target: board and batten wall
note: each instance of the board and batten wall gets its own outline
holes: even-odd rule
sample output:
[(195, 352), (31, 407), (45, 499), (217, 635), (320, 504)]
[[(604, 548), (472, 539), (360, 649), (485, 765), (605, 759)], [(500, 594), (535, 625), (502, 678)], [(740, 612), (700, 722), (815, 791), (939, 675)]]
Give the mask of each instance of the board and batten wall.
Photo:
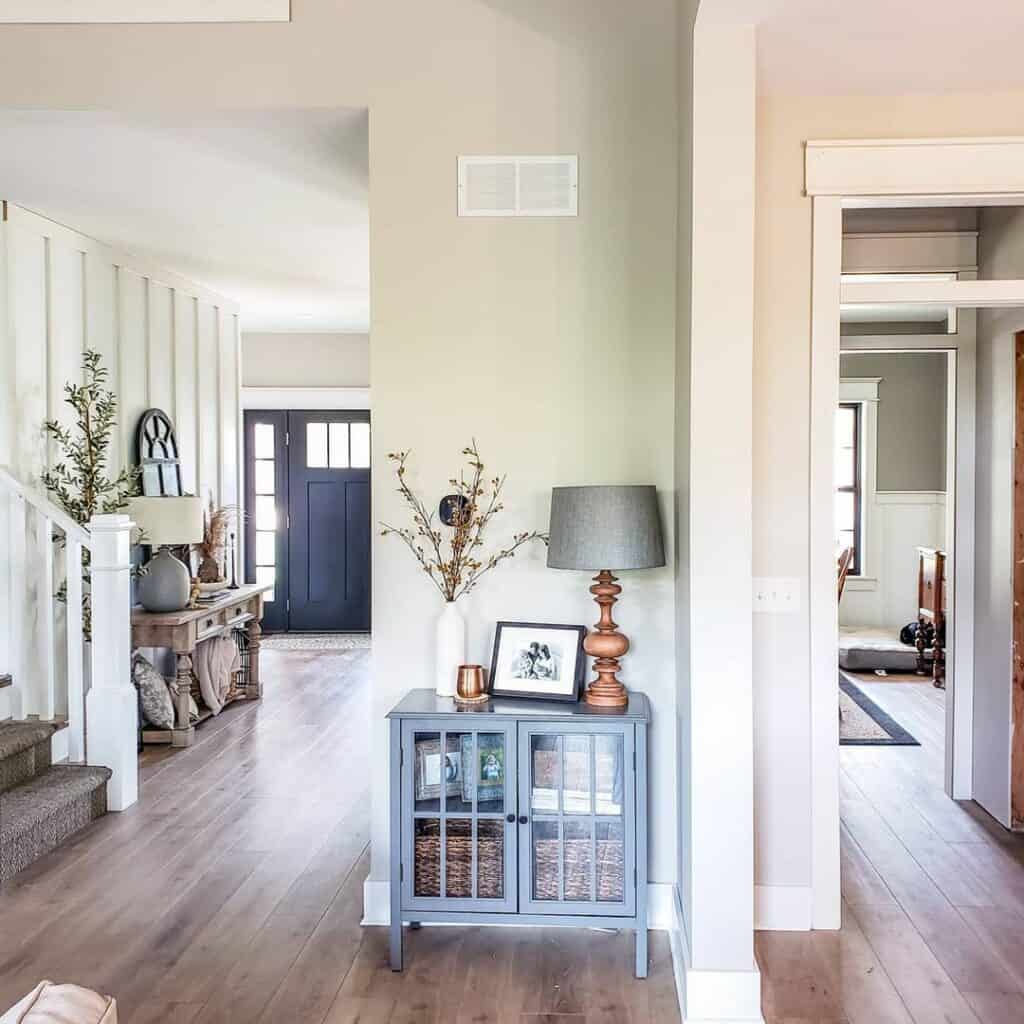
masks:
[[(81, 357), (86, 347), (100, 352), (109, 371), (109, 385), (119, 399), (118, 421), (111, 442), (109, 465), (112, 471), (135, 462), (135, 433), (141, 413), (154, 406), (164, 409), (174, 420), (179, 444), (184, 490), (226, 505), (240, 502), (240, 365), (238, 308), (231, 302), (177, 276), (5, 201), (0, 220), (0, 462), (25, 484), (38, 489), (40, 473), (57, 455), (41, 426), (48, 417), (70, 424), (74, 415), (64, 403), (64, 383), (81, 380)], [(6, 543), (0, 543), (0, 673), (8, 671), (10, 650), (5, 603), (20, 598), (32, 603), (31, 572), (22, 593), (10, 577)], [(7, 538), (11, 523), (6, 502), (0, 502), (0, 537)], [(0, 720), (7, 709), (0, 703)]]

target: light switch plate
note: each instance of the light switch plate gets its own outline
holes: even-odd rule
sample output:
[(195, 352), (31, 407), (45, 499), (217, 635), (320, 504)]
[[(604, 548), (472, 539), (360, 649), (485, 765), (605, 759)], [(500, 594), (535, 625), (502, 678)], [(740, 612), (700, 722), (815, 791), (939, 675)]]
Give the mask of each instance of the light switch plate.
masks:
[(785, 614), (798, 611), (800, 607), (800, 581), (796, 578), (770, 577), (755, 578), (753, 580), (753, 612), (758, 613)]

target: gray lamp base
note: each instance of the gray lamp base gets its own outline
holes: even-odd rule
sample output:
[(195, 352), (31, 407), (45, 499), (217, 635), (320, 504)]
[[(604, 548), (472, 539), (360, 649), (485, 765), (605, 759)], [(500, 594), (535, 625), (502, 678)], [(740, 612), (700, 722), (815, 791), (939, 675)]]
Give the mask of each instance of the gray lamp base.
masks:
[(145, 574), (138, 579), (138, 593), (139, 601), (146, 610), (152, 612), (169, 612), (183, 609), (189, 604), (191, 581), (189, 570), (179, 559), (172, 555), (168, 547), (162, 546), (147, 564)]

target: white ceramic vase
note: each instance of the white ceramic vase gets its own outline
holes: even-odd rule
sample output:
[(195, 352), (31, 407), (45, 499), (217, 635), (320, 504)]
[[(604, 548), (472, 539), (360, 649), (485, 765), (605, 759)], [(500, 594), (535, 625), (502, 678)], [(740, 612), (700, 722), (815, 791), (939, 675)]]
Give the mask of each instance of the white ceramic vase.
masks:
[(456, 693), (457, 671), (459, 666), (466, 663), (466, 626), (464, 618), (456, 603), (450, 601), (445, 603), (437, 622), (436, 671), (435, 685), (437, 696), (454, 697)]

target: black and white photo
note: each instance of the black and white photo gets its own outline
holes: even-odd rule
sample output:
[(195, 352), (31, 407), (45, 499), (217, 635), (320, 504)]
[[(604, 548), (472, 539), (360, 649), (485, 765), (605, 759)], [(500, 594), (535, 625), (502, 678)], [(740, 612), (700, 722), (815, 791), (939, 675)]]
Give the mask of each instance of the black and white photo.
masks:
[(586, 626), (528, 623), (498, 622), (496, 629), (491, 671), (491, 693), (498, 696), (514, 696), (573, 701), (578, 700), (585, 666), (582, 644), (586, 631)]

